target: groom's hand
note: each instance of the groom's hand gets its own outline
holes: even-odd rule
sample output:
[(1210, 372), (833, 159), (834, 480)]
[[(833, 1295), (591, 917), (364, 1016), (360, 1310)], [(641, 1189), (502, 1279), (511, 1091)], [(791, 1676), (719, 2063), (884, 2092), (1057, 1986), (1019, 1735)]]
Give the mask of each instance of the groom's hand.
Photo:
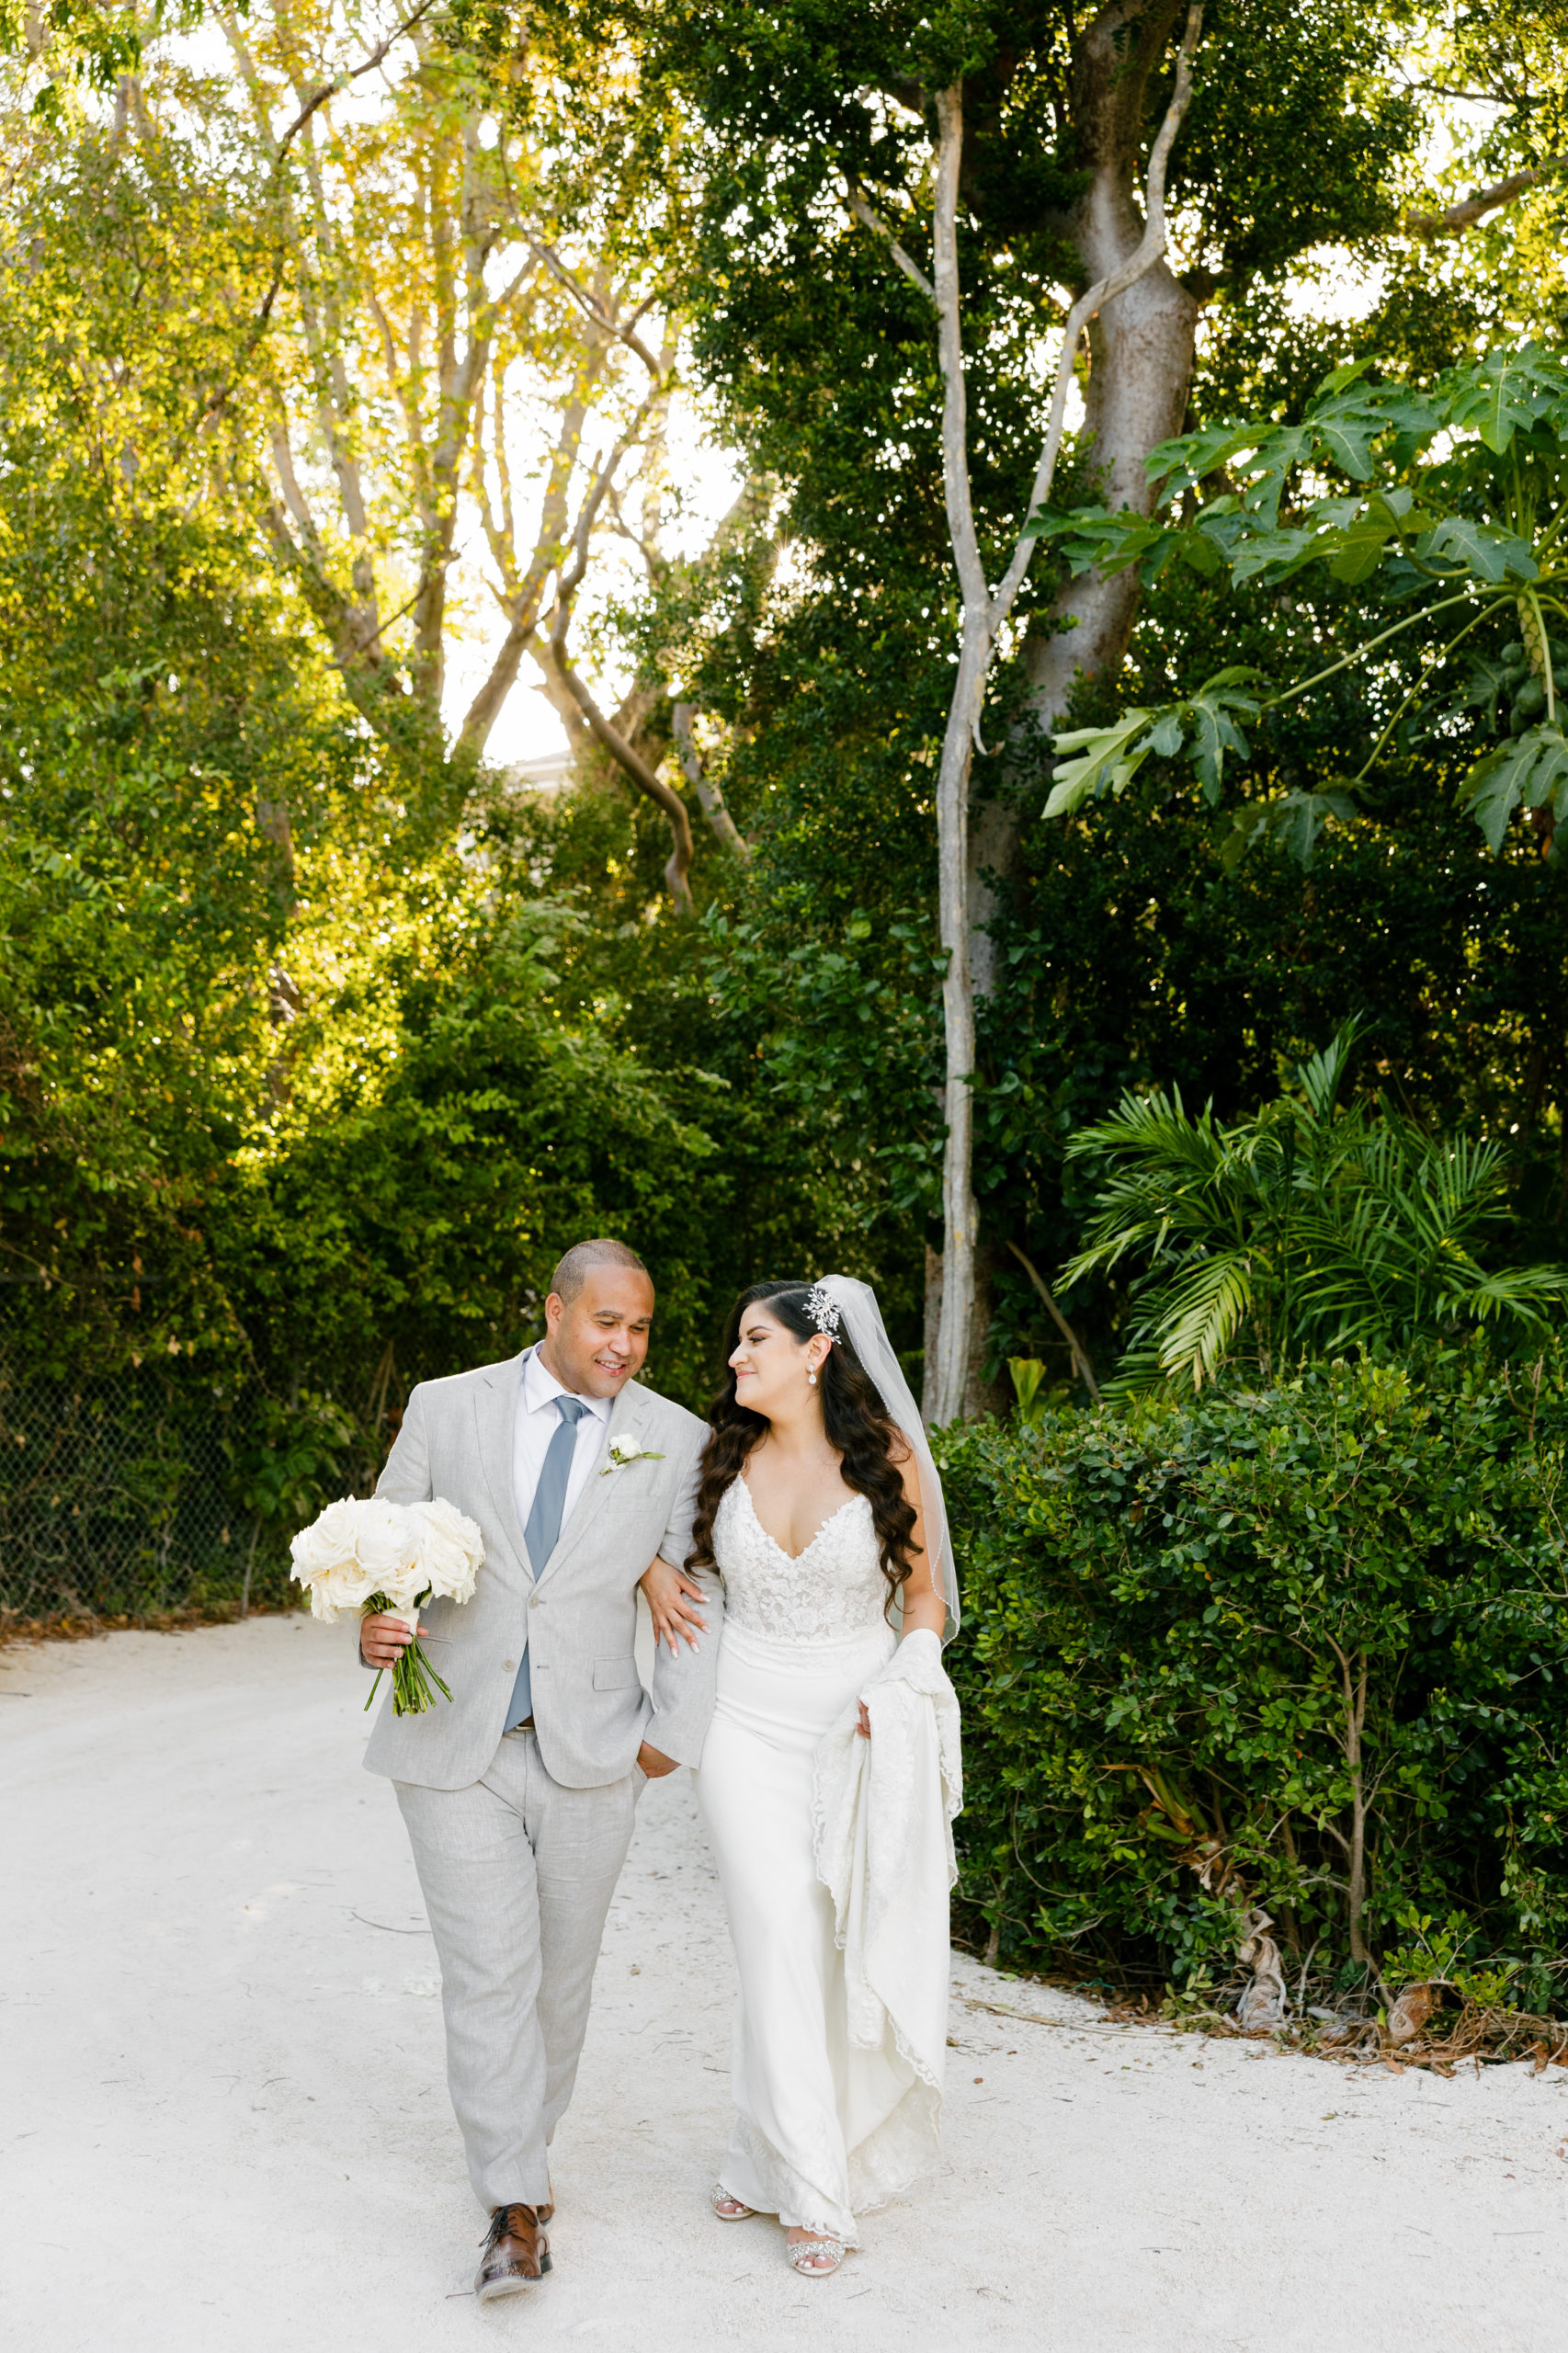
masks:
[[(382, 1613), (367, 1616), (361, 1623), (360, 1653), (367, 1665), (381, 1669), (394, 1668), (402, 1651), (415, 1637), (402, 1619)], [(421, 1625), (419, 1631), (422, 1635), (429, 1631)]]
[(662, 1778), (677, 1769), (677, 1762), (643, 1742), (640, 1748), (636, 1761), (647, 1778), (653, 1779)]

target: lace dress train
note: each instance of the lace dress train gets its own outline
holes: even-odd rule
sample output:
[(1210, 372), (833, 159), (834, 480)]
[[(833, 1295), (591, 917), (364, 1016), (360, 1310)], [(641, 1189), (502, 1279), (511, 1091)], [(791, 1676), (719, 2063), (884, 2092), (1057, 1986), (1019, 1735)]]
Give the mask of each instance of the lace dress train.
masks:
[(760, 1527), (744, 1476), (725, 1492), (715, 1526), (715, 1552), (727, 1586), (716, 1706), (699, 1775), (699, 1801), (715, 1851), (737, 1957), (741, 1987), (733, 2036), (733, 2129), (720, 2177), (724, 2190), (748, 2207), (856, 2245), (856, 2215), (907, 2186), (929, 2164), (936, 2140), (929, 2088), (893, 2047), (864, 2048), (851, 2035), (844, 1954), (836, 1942), (835, 1900), (820, 1877), (813, 1768), (824, 1740), (895, 1651), (897, 1639), (882, 1615), (886, 1593), (869, 1502), (855, 1496), (794, 1560)]

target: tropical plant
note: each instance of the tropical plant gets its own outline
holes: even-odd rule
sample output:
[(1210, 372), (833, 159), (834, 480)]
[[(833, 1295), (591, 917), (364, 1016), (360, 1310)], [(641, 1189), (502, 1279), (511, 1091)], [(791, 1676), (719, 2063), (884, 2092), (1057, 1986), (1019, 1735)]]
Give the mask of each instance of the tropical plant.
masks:
[(1147, 461), (1167, 501), (1187, 502), (1178, 517), (1099, 511), (1040, 519), (1040, 534), (1062, 540), (1073, 571), (1142, 569), (1151, 577), (1180, 557), (1200, 574), (1278, 590), (1318, 567), (1342, 594), (1324, 637), (1309, 631), (1297, 676), (1275, 678), (1231, 665), (1164, 706), (1130, 708), (1112, 722), (1056, 734), (1055, 750), (1077, 756), (1059, 767), (1046, 813), (1070, 816), (1090, 798), (1122, 794), (1145, 761), (1189, 760), (1207, 800), (1219, 802), (1224, 761), (1252, 758), (1244, 725), (1324, 688), (1348, 669), (1364, 680), (1371, 742), (1358, 766), (1325, 776), (1317, 790), (1274, 793), (1242, 809), (1232, 845), (1234, 855), (1272, 831), (1305, 858), (1324, 820), (1349, 817), (1384, 750), (1468, 738), (1472, 754), (1460, 795), (1495, 852), (1516, 809), (1530, 811), (1548, 839), (1568, 817), (1568, 743), (1559, 702), (1568, 677), (1568, 645), (1555, 631), (1568, 618), (1568, 360), (1535, 343), (1448, 369), (1431, 385), (1364, 383), (1365, 361), (1335, 370), (1295, 424), (1220, 424), (1161, 446)]
[(1114, 1116), (1081, 1130), (1067, 1147), (1070, 1158), (1099, 1158), (1109, 1173), (1093, 1205), (1086, 1245), (1062, 1271), (1064, 1286), (1131, 1258), (1142, 1259), (1128, 1348), (1113, 1384), (1124, 1392), (1168, 1382), (1198, 1390), (1242, 1344), (1267, 1379), (1303, 1354), (1330, 1355), (1347, 1348), (1400, 1349), (1490, 1322), (1545, 1334), (1549, 1310), (1568, 1292), (1568, 1267), (1502, 1265), (1488, 1245), (1505, 1219), (1506, 1154), (1501, 1144), (1461, 1134), (1432, 1136), (1386, 1100), (1341, 1106), (1337, 1098), (1357, 1031), (1353, 1022), (1298, 1071), (1299, 1086), (1232, 1125), (1187, 1111), (1178, 1090), (1125, 1097)]

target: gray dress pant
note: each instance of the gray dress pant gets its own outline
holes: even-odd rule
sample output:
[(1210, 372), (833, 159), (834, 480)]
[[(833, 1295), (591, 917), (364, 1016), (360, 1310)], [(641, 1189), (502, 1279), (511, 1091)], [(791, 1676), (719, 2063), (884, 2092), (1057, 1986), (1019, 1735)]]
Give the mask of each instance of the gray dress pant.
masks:
[(466, 1789), (449, 1791), (395, 1782), (441, 1969), (449, 2088), (475, 2192), (487, 2211), (513, 2200), (540, 2205), (549, 2200), (548, 2143), (573, 2092), (607, 1913), (626, 1858), (643, 1776), (638, 1768), (608, 1786), (577, 1790), (561, 1786), (547, 1773), (531, 1729), (505, 1735), (484, 1777)]

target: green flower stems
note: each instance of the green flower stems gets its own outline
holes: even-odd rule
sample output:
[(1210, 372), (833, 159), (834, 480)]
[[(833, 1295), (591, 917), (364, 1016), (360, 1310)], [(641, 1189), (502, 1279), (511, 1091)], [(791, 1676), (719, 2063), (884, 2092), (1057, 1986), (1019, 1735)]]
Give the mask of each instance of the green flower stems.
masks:
[[(437, 1690), (449, 1702), (452, 1695), (443, 1680), (437, 1675), (416, 1637), (402, 1649), (392, 1672), (394, 1715), (425, 1713), (433, 1704)], [(398, 1611), (398, 1605), (386, 1595), (379, 1593), (370, 1597), (364, 1607), (363, 1616)], [(365, 1705), (366, 1712), (374, 1701), (383, 1670), (379, 1669)], [(430, 1597), (428, 1587), (415, 1606), (417, 1611)]]

